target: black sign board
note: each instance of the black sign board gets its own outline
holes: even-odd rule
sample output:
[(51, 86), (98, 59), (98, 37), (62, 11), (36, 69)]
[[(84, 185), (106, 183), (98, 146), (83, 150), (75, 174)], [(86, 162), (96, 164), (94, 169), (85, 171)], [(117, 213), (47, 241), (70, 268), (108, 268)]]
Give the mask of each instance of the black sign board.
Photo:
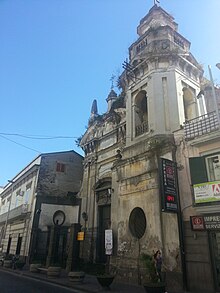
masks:
[(162, 207), (162, 211), (169, 212), (178, 212), (178, 199), (177, 201), (178, 193), (177, 179), (176, 164), (172, 161), (167, 159), (161, 158), (160, 161), (160, 181), (161, 191)]

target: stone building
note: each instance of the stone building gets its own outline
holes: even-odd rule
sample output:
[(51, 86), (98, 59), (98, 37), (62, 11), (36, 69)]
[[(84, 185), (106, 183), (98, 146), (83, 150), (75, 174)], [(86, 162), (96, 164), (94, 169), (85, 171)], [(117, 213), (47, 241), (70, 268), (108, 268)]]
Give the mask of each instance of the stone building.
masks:
[(186, 259), (187, 283), (190, 291), (208, 293), (219, 292), (220, 288), (220, 215), (219, 211), (220, 205), (220, 105), (219, 89), (215, 89), (215, 96), (210, 83), (203, 88), (198, 96), (199, 99), (204, 96), (206, 110), (203, 114), (186, 121), (184, 127), (174, 133), (177, 149), (176, 156), (179, 169), (179, 188), (182, 210), (182, 216), (184, 228), (185, 252)]
[[(141, 254), (146, 253), (151, 255), (158, 249), (162, 250), (164, 263), (166, 269), (168, 285), (174, 289), (179, 288), (186, 277), (182, 233), (180, 207), (177, 194), (165, 198), (162, 193), (161, 175), (163, 159), (170, 163), (172, 176), (177, 185), (177, 179), (174, 175), (176, 168), (176, 149), (173, 132), (183, 126), (184, 122), (206, 113), (204, 95), (200, 99), (196, 98), (200, 91), (200, 84), (203, 73), (202, 69), (190, 51), (190, 42), (178, 32), (178, 26), (173, 17), (155, 4), (140, 22), (137, 28), (138, 38), (129, 48), (129, 60), (123, 63), (124, 70), (118, 81), (121, 92), (119, 96), (112, 90), (107, 98), (108, 106), (107, 112), (102, 115), (98, 114), (96, 100), (93, 104), (87, 130), (81, 140), (80, 144), (85, 153), (83, 182), (81, 192), (82, 204), (81, 223), (85, 232), (85, 239), (81, 246), (81, 257), (88, 261), (106, 264), (107, 254), (111, 254), (111, 268), (117, 268), (117, 277), (132, 282), (141, 283), (144, 273), (142, 269)], [(113, 248), (111, 240), (106, 248), (105, 230), (112, 231), (113, 235)]]
[(40, 155), (29, 164), (14, 177), (3, 189), (1, 194), (0, 219), (0, 239), (1, 249), (3, 253), (20, 255), (20, 257), (28, 261), (36, 260), (37, 259), (48, 265), (52, 262), (59, 262), (64, 268), (68, 259), (68, 253), (67, 248), (72, 245), (70, 234), (72, 230), (76, 229), (79, 221), (80, 200), (76, 197), (80, 189), (82, 178), (82, 156), (73, 151), (67, 151), (65, 152), (49, 153)]

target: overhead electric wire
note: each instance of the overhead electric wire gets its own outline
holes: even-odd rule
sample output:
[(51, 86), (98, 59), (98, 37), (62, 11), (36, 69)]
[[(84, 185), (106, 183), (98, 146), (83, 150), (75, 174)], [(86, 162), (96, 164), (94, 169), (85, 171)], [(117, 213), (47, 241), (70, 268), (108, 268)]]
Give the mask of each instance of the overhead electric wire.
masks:
[(0, 134), (0, 138), (1, 137), (9, 141), (21, 146), (30, 150), (31, 150), (40, 154), (41, 152), (37, 150), (33, 149), (22, 144), (8, 138), (3, 136), (3, 135)]
[(49, 139), (73, 139), (78, 137), (68, 136), (54, 136), (38, 135), (33, 135), (29, 134), (25, 135), (25, 134), (12, 133), (8, 133), (0, 132), (0, 135), (9, 136), (17, 136), (30, 139), (46, 139), (44, 140)]

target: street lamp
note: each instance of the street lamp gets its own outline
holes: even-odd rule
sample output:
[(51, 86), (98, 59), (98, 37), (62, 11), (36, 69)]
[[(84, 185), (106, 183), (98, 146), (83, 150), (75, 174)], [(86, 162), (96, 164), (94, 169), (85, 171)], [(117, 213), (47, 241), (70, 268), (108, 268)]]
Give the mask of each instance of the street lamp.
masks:
[(217, 63), (216, 66), (220, 71), (220, 63)]

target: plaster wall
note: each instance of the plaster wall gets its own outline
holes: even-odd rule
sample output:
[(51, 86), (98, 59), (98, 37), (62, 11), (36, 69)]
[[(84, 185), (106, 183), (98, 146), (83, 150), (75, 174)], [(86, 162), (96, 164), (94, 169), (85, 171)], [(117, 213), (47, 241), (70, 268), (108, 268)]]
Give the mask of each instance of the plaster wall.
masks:
[[(135, 263), (139, 254), (147, 251), (150, 254), (158, 249), (162, 249), (170, 270), (180, 270), (179, 257), (179, 248), (178, 231), (177, 218), (175, 214), (171, 214), (161, 213), (161, 201), (158, 180), (158, 171), (156, 166), (156, 162), (142, 159), (128, 163), (120, 167), (117, 167), (117, 171), (113, 172), (113, 188), (116, 188), (112, 197), (112, 226), (117, 234), (117, 242), (118, 246), (117, 257), (117, 262), (122, 266), (128, 266), (132, 258)], [(129, 217), (132, 210), (137, 207), (140, 207), (145, 212), (147, 223), (146, 234), (139, 240), (140, 248), (137, 241), (132, 235), (129, 228)], [(170, 158), (172, 154), (168, 153), (164, 156)], [(115, 184), (114, 178), (117, 178), (118, 183)]]
[(26, 234), (24, 233), (25, 227), (25, 221), (19, 221), (21, 222), (16, 222), (12, 224), (7, 226), (7, 229), (4, 241), (4, 247), (6, 247), (7, 248), (9, 237), (11, 237), (11, 244), (9, 253), (11, 254), (15, 254), (16, 252), (17, 243), (19, 235), (21, 238), (22, 236), (22, 242), (20, 255), (24, 255), (25, 242)]
[(10, 210), (12, 210), (19, 207), (19, 206), (27, 204), (27, 208), (30, 212), (32, 208), (31, 202), (32, 204), (32, 200), (35, 195), (36, 187), (36, 183), (38, 176), (38, 172), (36, 171), (32, 171), (34, 172), (23, 174), (20, 180), (18, 177), (18, 184), (11, 186), (4, 190), (4, 191), (1, 196), (2, 196), (1, 202), (0, 205), (0, 215), (4, 214), (4, 213), (8, 212), (9, 204), (10, 206)]
[(176, 158), (178, 167), (179, 187), (181, 204), (181, 208), (184, 220), (189, 221), (190, 216), (193, 215), (200, 214), (198, 209), (194, 209), (194, 199), (190, 173), (189, 160), (190, 157), (197, 157), (212, 154), (220, 151), (219, 142), (217, 138), (210, 140), (209, 139), (211, 135), (205, 136), (201, 138), (186, 142), (184, 139), (184, 130), (180, 130), (175, 133), (175, 142), (177, 146), (176, 153)]
[(47, 231), (48, 226), (54, 226), (53, 220), (53, 216), (56, 211), (60, 210), (64, 212), (66, 217), (65, 216), (65, 221), (63, 224), (63, 226), (70, 226), (71, 224), (78, 223), (78, 220), (79, 206), (71, 206), (48, 204), (42, 204), (41, 207), (41, 211), (39, 223), (39, 228), (43, 231)]
[(36, 165), (40, 165), (41, 161), (41, 156), (39, 156), (35, 159), (23, 169), (13, 178), (13, 181), (15, 181), (22, 177), (24, 175)]
[[(38, 189), (37, 188), (38, 195), (45, 194), (49, 196), (65, 196), (69, 192), (78, 192), (80, 188), (82, 177), (82, 157), (74, 152), (65, 152), (63, 153), (59, 153), (51, 155), (42, 156), (42, 160), (39, 174)], [(58, 162), (65, 165), (65, 172), (56, 172), (56, 166)]]

